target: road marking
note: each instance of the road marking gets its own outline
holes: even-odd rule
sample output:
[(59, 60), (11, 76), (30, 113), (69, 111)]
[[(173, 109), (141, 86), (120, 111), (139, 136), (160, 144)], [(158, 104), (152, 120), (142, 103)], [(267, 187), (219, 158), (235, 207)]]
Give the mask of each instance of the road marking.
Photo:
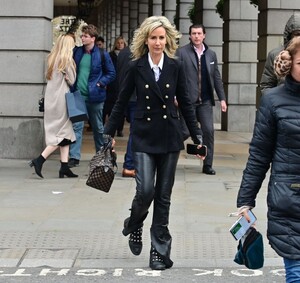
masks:
[[(125, 273), (123, 268), (109, 269), (82, 269), (66, 268), (60, 269), (42, 268), (38, 268), (30, 269), (30, 272), (24, 268), (14, 269), (10, 268), (0, 270), (0, 277), (12, 277), (49, 276), (63, 276), (72, 275), (80, 277), (101, 277), (105, 275), (113, 277), (125, 277), (132, 274), (138, 277), (159, 277), (162, 275), (162, 271), (151, 270), (147, 269), (126, 269)], [(264, 271), (262, 270), (238, 269), (232, 269), (234, 270), (226, 269), (194, 269), (196, 268), (190, 270), (191, 275), (196, 277), (203, 276), (209, 277), (214, 276), (220, 277), (223, 276), (227, 276), (230, 274), (239, 277), (261, 277), (268, 273), (272, 276), (279, 277), (285, 277), (285, 269), (279, 268)], [(189, 269), (187, 269), (188, 274), (189, 273)]]

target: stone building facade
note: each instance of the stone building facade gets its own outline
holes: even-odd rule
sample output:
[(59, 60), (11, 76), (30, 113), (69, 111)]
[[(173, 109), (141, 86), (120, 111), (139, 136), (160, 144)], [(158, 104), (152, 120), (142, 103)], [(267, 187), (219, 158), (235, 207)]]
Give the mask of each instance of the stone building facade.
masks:
[[(44, 74), (45, 70), (46, 57), (52, 46), (52, 19), (59, 16), (77, 15), (78, 0), (0, 0), (0, 28), (4, 36), (0, 42), (0, 94), (1, 98), (0, 111), (0, 158), (30, 158), (39, 154), (44, 146), (43, 125), (43, 114), (38, 111), (37, 101), (43, 95), (45, 84)], [(223, 20), (216, 12), (217, 0), (199, 0), (197, 17), (206, 27), (207, 32), (206, 43), (217, 53), (228, 103), (228, 112), (221, 115), (218, 102), (215, 108), (215, 122), (216, 128), (228, 131), (237, 131), (252, 132), (254, 123), (256, 108), (259, 103), (260, 97), (258, 85), (268, 51), (282, 43), (282, 35), (286, 21), (299, 7), (298, 0), (281, 1), (267, 0), (260, 0), (258, 7), (251, 5), (249, 0), (226, 0)], [(174, 22), (183, 35), (179, 45), (185, 45), (188, 41), (188, 28), (191, 23), (187, 14), (194, 0), (94, 0), (95, 5), (84, 21), (96, 25), (105, 39), (107, 50), (111, 47), (115, 37), (121, 34), (130, 40), (133, 31), (145, 18), (151, 15), (164, 15)]]

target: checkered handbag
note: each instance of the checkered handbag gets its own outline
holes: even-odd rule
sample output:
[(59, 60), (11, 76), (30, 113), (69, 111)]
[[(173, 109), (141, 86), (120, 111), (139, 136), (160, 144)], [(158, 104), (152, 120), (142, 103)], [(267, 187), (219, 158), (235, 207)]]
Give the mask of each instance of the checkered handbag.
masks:
[(117, 171), (116, 154), (112, 150), (112, 139), (110, 138), (109, 142), (105, 145), (101, 147), (101, 148), (93, 157), (90, 162), (89, 167), (89, 171), (88, 178), (86, 182), (86, 185), (105, 192), (109, 192), (114, 179), (114, 177)]

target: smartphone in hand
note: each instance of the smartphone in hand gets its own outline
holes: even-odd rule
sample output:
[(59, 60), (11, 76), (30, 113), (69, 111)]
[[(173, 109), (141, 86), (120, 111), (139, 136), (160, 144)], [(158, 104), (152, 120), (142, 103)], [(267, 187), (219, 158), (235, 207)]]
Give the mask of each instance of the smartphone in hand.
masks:
[(203, 144), (201, 148), (196, 148), (199, 146), (196, 144), (187, 144), (187, 149), (186, 147), (187, 154), (195, 155), (199, 154), (197, 155), (204, 156), (204, 158), (207, 154), (207, 147), (204, 145)]
[(240, 240), (246, 233), (251, 226), (257, 219), (256, 217), (250, 209), (248, 212), (248, 214), (250, 218), (250, 222), (248, 222), (244, 216), (240, 216), (239, 218), (232, 226), (229, 230), (235, 240)]

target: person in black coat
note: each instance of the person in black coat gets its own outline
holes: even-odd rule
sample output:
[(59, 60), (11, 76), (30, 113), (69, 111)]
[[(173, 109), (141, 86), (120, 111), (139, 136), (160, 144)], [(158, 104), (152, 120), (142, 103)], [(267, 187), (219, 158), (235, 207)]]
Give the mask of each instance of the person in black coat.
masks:
[(123, 236), (129, 235), (129, 246), (133, 254), (140, 255), (142, 248), (142, 231), (143, 223), (147, 216), (150, 205), (153, 201), (153, 213), (151, 231), (150, 269), (161, 270), (172, 267), (173, 263), (170, 257), (172, 238), (168, 229), (171, 197), (180, 150), (184, 149), (183, 136), (181, 131), (178, 110), (174, 102), (176, 97), (178, 101), (194, 142), (201, 147), (202, 143), (202, 133), (197, 124), (190, 99), (187, 91), (185, 75), (180, 61), (174, 58), (180, 34), (165, 16), (152, 16), (144, 20), (140, 27), (135, 31), (131, 47), (133, 59), (129, 64), (129, 68), (120, 87), (119, 96), (104, 130), (106, 134), (112, 135), (123, 116), (128, 103), (134, 90), (136, 91), (137, 102), (132, 129), (132, 145), (136, 174), (136, 193), (132, 203), (130, 217), (124, 220)]
[[(107, 92), (106, 99), (104, 104), (103, 113), (103, 123), (105, 124), (106, 120), (108, 119), (110, 115), (114, 105), (118, 97), (118, 80), (117, 78), (107, 86)], [(127, 45), (127, 44), (123, 36), (120, 36), (116, 38), (113, 46), (113, 50), (109, 53), (110, 56), (116, 71), (117, 73), (117, 64), (118, 58), (120, 51), (124, 49)], [(117, 129), (117, 136), (122, 137), (123, 137), (124, 118), (120, 123)], [(118, 73), (117, 76), (118, 78)]]
[(299, 112), (300, 106), (300, 37), (294, 37), (286, 49), (280, 52), (275, 61), (274, 69), (278, 77), (285, 78), (285, 83), (271, 89), (261, 97), (261, 103), (257, 113), (253, 137), (250, 145), (249, 158), (243, 176), (237, 199), (238, 213), (244, 215), (249, 221), (248, 210), (255, 207), (255, 200), (267, 172), (271, 166), (267, 200), (268, 210), (268, 223), (267, 236), (271, 246), (284, 260), (286, 275), (286, 282), (300, 282), (300, 178), (299, 174), (300, 170), (300, 116)]
[[(126, 120), (130, 123), (129, 134), (126, 151), (124, 158), (123, 168), (122, 173), (122, 177), (135, 177), (135, 172), (133, 156), (131, 147), (132, 139), (131, 134), (136, 106), (136, 96), (135, 92), (133, 92), (127, 106), (126, 113)], [(125, 77), (126, 71), (127, 73), (129, 63), (132, 59), (132, 55), (129, 46), (128, 46), (123, 49), (118, 56), (117, 67), (117, 74), (118, 84), (120, 85)]]

